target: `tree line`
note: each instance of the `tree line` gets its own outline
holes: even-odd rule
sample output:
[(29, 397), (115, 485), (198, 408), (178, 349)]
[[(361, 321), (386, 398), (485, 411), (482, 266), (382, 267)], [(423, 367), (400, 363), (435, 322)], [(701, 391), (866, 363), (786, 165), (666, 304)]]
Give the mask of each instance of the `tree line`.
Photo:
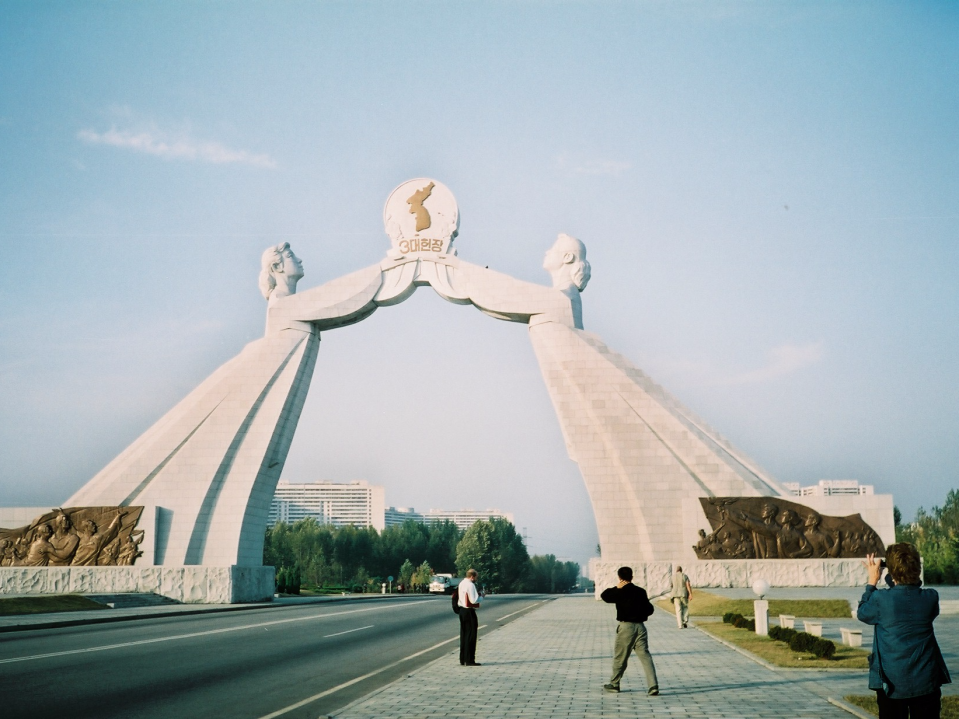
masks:
[(489, 591), (502, 593), (517, 592), (560, 593), (570, 591), (578, 583), (580, 566), (574, 562), (560, 562), (552, 555), (529, 556), (524, 541), (509, 521), (498, 518), (478, 521), (464, 532), (451, 522), (424, 524), (410, 520), (382, 531), (367, 527), (321, 525), (311, 517), (292, 524), (280, 522), (265, 531), (264, 564), (276, 567), (279, 590), (296, 592), (302, 587), (318, 591), (378, 592), (390, 576), (407, 591), (427, 591), (431, 575), (442, 573), (464, 576), (467, 569), (475, 568), (480, 576), (480, 583)]
[(959, 584), (959, 490), (950, 490), (942, 507), (934, 506), (928, 511), (921, 507), (917, 511), (915, 519), (912, 523), (902, 524), (900, 511), (896, 508), (894, 512), (897, 541), (910, 542), (916, 546), (923, 558), (924, 578), (926, 584)]

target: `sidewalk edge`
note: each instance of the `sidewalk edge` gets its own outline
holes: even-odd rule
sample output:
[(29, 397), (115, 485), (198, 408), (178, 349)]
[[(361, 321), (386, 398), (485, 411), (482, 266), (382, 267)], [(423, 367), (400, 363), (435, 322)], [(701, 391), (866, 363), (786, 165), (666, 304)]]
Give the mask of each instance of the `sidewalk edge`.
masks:
[(771, 671), (780, 672), (783, 668), (777, 667), (767, 662), (754, 654), (720, 638), (697, 626), (696, 629), (707, 636), (744, 656), (749, 659)]
[(836, 706), (861, 719), (875, 719), (875, 716), (841, 699), (836, 699), (831, 697), (827, 697), (828, 702)]

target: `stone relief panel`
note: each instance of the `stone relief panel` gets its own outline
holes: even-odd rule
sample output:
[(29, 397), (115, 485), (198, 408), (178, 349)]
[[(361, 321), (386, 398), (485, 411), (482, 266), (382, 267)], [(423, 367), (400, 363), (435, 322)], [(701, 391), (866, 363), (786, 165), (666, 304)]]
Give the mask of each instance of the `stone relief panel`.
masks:
[(143, 556), (139, 548), (145, 531), (135, 529), (144, 507), (80, 507), (55, 509), (36, 518), (28, 526), (12, 529), (0, 528), (0, 567), (128, 566), (133, 565), (138, 557)]
[(693, 547), (699, 559), (769, 559), (858, 558), (870, 553), (884, 557), (884, 546), (878, 534), (857, 514), (844, 517), (827, 516), (801, 504), (778, 497), (707, 497), (699, 500), (712, 528), (711, 534), (699, 529), (699, 540)]

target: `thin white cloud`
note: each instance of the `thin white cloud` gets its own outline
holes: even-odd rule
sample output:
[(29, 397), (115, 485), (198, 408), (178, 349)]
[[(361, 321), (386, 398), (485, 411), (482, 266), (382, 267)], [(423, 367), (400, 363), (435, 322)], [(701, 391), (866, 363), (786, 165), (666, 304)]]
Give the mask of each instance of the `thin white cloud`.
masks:
[(612, 176), (618, 176), (632, 167), (631, 163), (623, 161), (594, 159), (590, 158), (574, 158), (564, 154), (556, 157), (556, 169), (562, 172), (576, 175), (599, 176), (603, 175)]
[(725, 380), (722, 384), (757, 384), (767, 382), (795, 372), (818, 363), (824, 358), (825, 354), (824, 346), (822, 342), (803, 345), (783, 344), (768, 351), (768, 361), (766, 365), (760, 368), (734, 376)]
[(257, 154), (242, 150), (231, 149), (217, 142), (197, 140), (185, 134), (175, 137), (155, 129), (134, 131), (130, 130), (121, 130), (114, 127), (104, 132), (97, 132), (91, 129), (84, 129), (78, 132), (78, 138), (84, 142), (94, 145), (104, 145), (139, 152), (171, 160), (181, 160), (194, 161), (216, 164), (245, 164), (260, 168), (273, 169), (278, 165), (268, 154)]

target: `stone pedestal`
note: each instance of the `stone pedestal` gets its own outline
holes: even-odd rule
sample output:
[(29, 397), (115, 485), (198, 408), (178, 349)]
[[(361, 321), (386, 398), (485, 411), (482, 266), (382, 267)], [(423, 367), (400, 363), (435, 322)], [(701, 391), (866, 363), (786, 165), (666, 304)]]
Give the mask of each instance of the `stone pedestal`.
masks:
[(275, 585), (275, 572), (272, 566), (233, 566), (220, 567), (194, 566), (60, 567), (0, 567), (0, 595), (98, 594), (155, 593), (184, 603), (225, 604), (272, 601)]
[(769, 601), (762, 599), (754, 601), (755, 631), (757, 635), (768, 636), (768, 615)]
[(617, 584), (616, 570), (623, 565), (633, 568), (635, 584), (645, 587), (650, 597), (662, 596), (671, 592), (671, 577), (677, 564), (682, 565), (694, 588), (751, 588), (754, 581), (761, 578), (767, 580), (772, 587), (856, 587), (865, 585), (867, 575), (861, 559), (732, 560), (712, 560), (661, 562), (646, 562), (623, 560), (607, 560), (595, 558), (589, 562), (589, 576), (595, 583), (597, 599), (603, 590)]

